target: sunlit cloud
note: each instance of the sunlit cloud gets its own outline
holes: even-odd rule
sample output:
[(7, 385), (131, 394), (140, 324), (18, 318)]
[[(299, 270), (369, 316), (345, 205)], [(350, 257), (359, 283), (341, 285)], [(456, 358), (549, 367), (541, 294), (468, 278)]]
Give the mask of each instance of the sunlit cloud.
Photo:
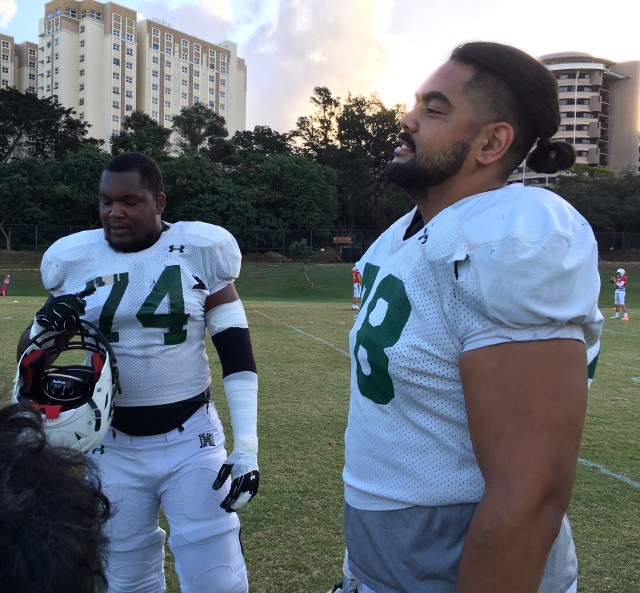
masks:
[(6, 28), (17, 12), (17, 2), (14, 0), (0, 0), (0, 28)]

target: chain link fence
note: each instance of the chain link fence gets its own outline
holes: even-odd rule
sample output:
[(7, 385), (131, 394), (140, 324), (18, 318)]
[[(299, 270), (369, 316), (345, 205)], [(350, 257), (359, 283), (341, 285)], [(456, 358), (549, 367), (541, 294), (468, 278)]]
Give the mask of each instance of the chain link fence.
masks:
[[(311, 261), (319, 263), (356, 262), (381, 233), (381, 230), (301, 230), (297, 231), (260, 229), (229, 229), (237, 240), (246, 262), (256, 262), (284, 263), (291, 260), (289, 248), (292, 243), (304, 240), (313, 250)], [(86, 229), (87, 227), (64, 225), (16, 225), (2, 225), (0, 252), (9, 250), (17, 254), (24, 253), (23, 263), (28, 264), (32, 258), (34, 267), (38, 267), (43, 253), (58, 238)], [(624, 232), (595, 232), (601, 258), (610, 261), (640, 261), (640, 233)]]

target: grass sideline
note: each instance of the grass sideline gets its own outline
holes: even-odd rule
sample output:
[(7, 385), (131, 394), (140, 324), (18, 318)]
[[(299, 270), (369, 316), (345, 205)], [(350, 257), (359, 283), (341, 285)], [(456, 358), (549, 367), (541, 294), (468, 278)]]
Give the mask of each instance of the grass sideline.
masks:
[[(343, 435), (348, 405), (348, 331), (352, 325), (350, 265), (311, 265), (308, 270), (315, 287), (309, 290), (296, 265), (247, 265), (237, 285), (247, 309), (260, 377), (261, 492), (241, 513), (244, 543), (252, 593), (300, 593), (304, 591), (323, 593), (339, 578), (344, 543), (341, 524)], [(608, 263), (602, 269), (603, 284), (600, 303), (606, 318), (597, 377), (591, 390), (580, 458), (640, 485), (637, 432), (640, 421), (640, 292), (640, 265), (622, 264), (630, 276), (629, 302), (631, 322), (611, 320), (613, 291), (607, 280), (620, 264)], [(640, 589), (640, 488), (580, 463), (570, 513), (580, 561), (579, 593), (637, 593)], [(15, 372), (15, 348), (18, 337), (44, 298), (37, 274), (24, 283), (24, 295), (17, 292), (24, 278), (17, 272), (8, 297), (0, 299), (1, 324), (0, 377), (5, 404)], [(216, 401), (225, 425), (229, 426), (226, 405), (221, 394), (219, 364), (209, 343)], [(169, 593), (179, 593), (169, 554), (167, 576)]]

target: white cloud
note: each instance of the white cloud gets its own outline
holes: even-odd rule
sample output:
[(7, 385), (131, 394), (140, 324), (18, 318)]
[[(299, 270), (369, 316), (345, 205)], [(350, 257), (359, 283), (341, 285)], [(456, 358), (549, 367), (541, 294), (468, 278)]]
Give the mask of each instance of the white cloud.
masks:
[(6, 28), (17, 12), (17, 4), (15, 0), (0, 0), (0, 28)]

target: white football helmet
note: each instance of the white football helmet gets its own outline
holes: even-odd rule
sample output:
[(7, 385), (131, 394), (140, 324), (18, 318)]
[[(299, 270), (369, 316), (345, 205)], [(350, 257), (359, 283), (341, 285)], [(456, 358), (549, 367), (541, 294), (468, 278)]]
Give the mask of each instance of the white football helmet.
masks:
[(107, 340), (97, 327), (81, 318), (77, 334), (70, 336), (66, 345), (62, 339), (58, 345), (49, 331), (45, 330), (31, 339), (19, 362), (14, 383), (12, 402), (26, 401), (42, 412), (45, 432), (50, 443), (55, 445), (66, 446), (85, 452), (89, 451), (101, 442), (112, 421), (115, 393), (120, 391), (116, 358)]
[(616, 270), (616, 274), (623, 276), (625, 275), (625, 269), (621, 268)]

